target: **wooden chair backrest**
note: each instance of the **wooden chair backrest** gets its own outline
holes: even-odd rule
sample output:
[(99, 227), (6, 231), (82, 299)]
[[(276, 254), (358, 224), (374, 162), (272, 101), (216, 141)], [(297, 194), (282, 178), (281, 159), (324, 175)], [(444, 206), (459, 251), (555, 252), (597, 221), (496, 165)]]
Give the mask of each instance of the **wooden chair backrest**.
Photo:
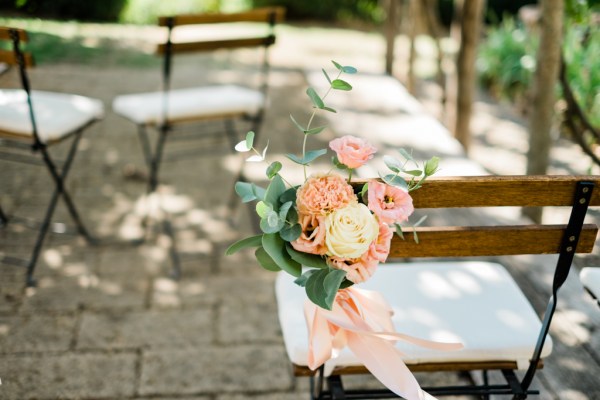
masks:
[[(463, 208), (508, 206), (523, 207), (572, 206), (580, 201), (576, 192), (579, 182), (589, 182), (590, 186), (582, 189), (592, 195), (583, 205), (600, 206), (600, 188), (595, 189), (600, 183), (600, 176), (482, 176), (480, 177), (449, 177), (431, 178), (424, 182), (421, 188), (411, 192), (414, 206), (418, 209), (435, 208)], [(566, 225), (529, 224), (514, 226), (475, 226), (419, 227), (415, 228), (420, 243), (416, 243), (410, 229), (404, 236), (404, 240), (395, 236), (392, 242), (390, 254), (390, 258), (409, 257), (456, 257), (528, 254), (555, 254), (560, 253)], [(590, 253), (594, 245), (598, 228), (592, 224), (584, 224), (577, 238), (570, 242), (573, 252)]]
[[(6, 41), (11, 42), (12, 49), (8, 50), (0, 48), (0, 62), (3, 63), (14, 66), (19, 65), (19, 58), (13, 46), (17, 46), (28, 41), (28, 35), (26, 31), (21, 29), (5, 27), (0, 27), (0, 41)], [(22, 52), (23, 58), (23, 67), (25, 68), (34, 66), (33, 56), (28, 52)]]
[[(283, 21), (285, 14), (285, 9), (281, 7), (268, 7), (237, 13), (217, 13), (195, 14), (186, 14), (164, 17), (159, 17), (159, 26), (166, 27), (171, 31), (177, 26), (243, 22), (260, 22), (268, 24), (272, 27), (277, 23)], [(168, 49), (173, 53), (177, 53), (211, 51), (219, 49), (232, 49), (246, 47), (252, 47), (269, 46), (275, 43), (275, 35), (270, 31), (267, 35), (232, 39), (216, 40), (203, 40), (187, 42), (170, 42), (170, 35), (166, 43), (159, 44), (156, 51), (159, 54), (164, 54)]]

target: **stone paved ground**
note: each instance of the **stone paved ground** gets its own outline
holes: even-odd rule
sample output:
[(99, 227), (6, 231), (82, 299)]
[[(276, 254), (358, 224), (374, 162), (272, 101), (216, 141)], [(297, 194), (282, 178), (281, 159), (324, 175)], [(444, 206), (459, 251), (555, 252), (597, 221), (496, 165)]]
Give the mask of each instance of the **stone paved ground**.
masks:
[[(89, 227), (105, 241), (101, 246), (88, 246), (74, 235), (49, 235), (36, 272), (38, 288), (22, 292), (23, 271), (2, 265), (0, 272), (0, 399), (156, 399), (217, 400), (253, 398), (271, 400), (306, 399), (306, 380), (295, 381), (290, 374), (278, 325), (273, 290), (274, 275), (261, 270), (246, 253), (224, 258), (223, 251), (230, 242), (251, 231), (246, 210), (240, 206), (233, 215), (226, 212), (238, 162), (223, 143), (212, 154), (165, 163), (161, 177), (163, 199), (177, 230), (177, 245), (182, 258), (183, 278), (178, 281), (171, 280), (167, 238), (157, 229), (148, 229), (146, 243), (134, 247), (126, 242), (143, 234), (139, 223), (148, 204), (144, 197), (143, 160), (132, 125), (110, 112), (110, 100), (119, 94), (158, 88), (157, 69), (71, 65), (44, 65), (33, 72), (35, 88), (85, 94), (102, 99), (108, 107), (105, 119), (88, 131), (72, 170), (68, 183)], [(331, 57), (368, 71), (381, 71), (383, 44), (377, 35), (352, 32), (310, 31), (288, 28), (273, 51), (271, 106), (266, 117), (264, 136), (271, 139), (271, 155), (294, 151), (288, 114), (306, 117), (304, 69), (325, 66)], [(51, 189), (42, 170), (33, 167), (0, 162), (1, 201), (8, 214), (38, 218)], [(515, 166), (514, 154), (523, 151), (519, 124), (497, 115), (497, 107), (481, 101), (476, 120), (480, 140), (474, 155), (487, 162), (498, 159), (485, 155), (485, 142), (504, 145), (501, 166)], [(224, 82), (247, 78), (221, 70), (198, 71), (198, 65), (220, 65), (224, 56), (184, 60), (177, 75)], [(32, 241), (31, 231), (12, 226), (0, 230), (0, 251), (13, 255), (27, 255)], [(552, 398), (593, 399), (578, 390), (560, 392), (560, 384)], [(457, 381), (457, 376), (444, 374), (420, 378), (425, 382)], [(69, 222), (64, 208), (60, 204), (54, 220)], [(262, 169), (246, 168), (250, 178), (262, 176)], [(502, 124), (504, 134), (482, 135)], [(500, 173), (521, 173), (521, 170), (498, 169)], [(243, 56), (232, 61), (245, 68)], [(9, 86), (8, 75), (3, 75), (0, 84)], [(586, 366), (571, 365), (573, 372)], [(589, 320), (581, 324), (589, 330)], [(431, 97), (425, 85), (426, 100)]]

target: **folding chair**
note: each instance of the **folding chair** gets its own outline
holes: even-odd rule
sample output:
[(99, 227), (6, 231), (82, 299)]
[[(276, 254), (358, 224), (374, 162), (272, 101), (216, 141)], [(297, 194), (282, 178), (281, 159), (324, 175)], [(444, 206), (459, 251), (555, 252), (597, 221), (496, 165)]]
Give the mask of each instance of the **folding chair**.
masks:
[[(267, 99), (268, 77), (269, 66), (268, 49), (275, 42), (274, 25), (283, 19), (284, 9), (275, 7), (230, 14), (193, 14), (164, 17), (159, 18), (159, 25), (168, 29), (166, 42), (158, 46), (157, 53), (163, 55), (162, 86), (161, 91), (122, 95), (114, 99), (113, 108), (115, 112), (136, 124), (149, 172), (148, 191), (152, 192), (157, 188), (159, 171), (166, 141), (176, 127), (182, 127), (191, 123), (201, 123), (199, 137), (207, 136), (206, 127), (218, 120), (224, 124), (216, 132), (212, 132), (213, 136), (230, 138), (232, 146), (237, 143), (235, 121), (250, 121), (250, 129), (258, 133), (262, 121)], [(172, 88), (173, 57), (177, 54), (239, 49), (240, 48), (263, 48), (264, 52), (259, 82), (257, 89), (232, 84), (224, 85), (213, 85), (176, 89)], [(210, 24), (232, 24), (239, 22), (267, 23), (268, 32), (258, 37), (231, 38), (216, 40), (205, 40), (189, 42), (172, 42), (174, 30), (183, 26)], [(153, 150), (147, 131), (152, 128), (159, 132)]]
[[(40, 225), (31, 256), (26, 260), (5, 256), (0, 262), (27, 267), (26, 284), (32, 287), (35, 283), (33, 276), (36, 264), (56, 206), (59, 198), (62, 197), (79, 233), (90, 243), (95, 241), (84, 225), (66, 188), (65, 181), (77, 149), (83, 131), (103, 116), (103, 105), (99, 100), (71, 94), (31, 90), (26, 68), (34, 66), (32, 54), (22, 51), (21, 43), (27, 42), (28, 36), (25, 30), (0, 27), (0, 41), (11, 41), (12, 50), (0, 49), (0, 61), (9, 65), (18, 67), (22, 89), (0, 89), (0, 159), (12, 161), (46, 165), (54, 184), (54, 191), (51, 197), (43, 220)], [(49, 147), (67, 140), (71, 142), (66, 158), (62, 163), (56, 161), (49, 151)], [(0, 207), (0, 227), (8, 224), (11, 220)]]
[[(393, 321), (398, 332), (430, 340), (464, 343), (463, 350), (443, 352), (420, 348), (400, 341), (395, 345), (404, 355), (404, 361), (412, 372), (453, 371), (483, 371), (483, 376), (480, 384), (422, 388), (434, 396), (457, 395), (472, 395), (487, 399), (491, 395), (508, 395), (515, 399), (524, 399), (540, 392), (530, 387), (537, 369), (543, 367), (543, 359), (550, 354), (552, 345), (548, 332), (557, 303), (559, 289), (567, 277), (575, 253), (588, 253), (592, 251), (598, 230), (594, 224), (583, 224), (588, 206), (600, 206), (600, 176), (488, 176), (484, 177), (450, 177), (427, 180), (421, 189), (412, 192), (415, 208), (460, 208), (509, 206), (524, 207), (571, 206), (571, 215), (567, 225), (469, 226), (429, 227), (415, 228), (418, 233), (418, 244), (409, 230), (404, 232), (404, 240), (394, 236), (389, 259), (436, 258), (460, 258), (452, 261), (435, 260), (392, 262), (381, 265), (373, 277), (359, 287), (379, 291), (395, 310)], [(390, 398), (396, 396), (385, 390), (344, 390), (342, 379), (346, 374), (367, 373), (366, 369), (352, 353), (346, 350), (314, 372), (307, 367), (308, 335), (303, 314), (304, 289), (295, 285), (289, 275), (279, 274), (275, 284), (281, 326), (286, 348), (296, 376), (310, 376), (311, 399)], [(551, 294), (542, 322), (517, 284), (501, 263), (505, 258), (482, 261), (481, 256), (502, 256), (519, 254), (558, 254)], [(506, 383), (490, 384), (488, 371), (500, 371)], [(479, 257), (465, 262), (463, 257)]]
[(600, 306), (600, 268), (587, 267), (582, 269), (580, 273), (580, 279), (584, 287), (590, 294), (597, 301)]

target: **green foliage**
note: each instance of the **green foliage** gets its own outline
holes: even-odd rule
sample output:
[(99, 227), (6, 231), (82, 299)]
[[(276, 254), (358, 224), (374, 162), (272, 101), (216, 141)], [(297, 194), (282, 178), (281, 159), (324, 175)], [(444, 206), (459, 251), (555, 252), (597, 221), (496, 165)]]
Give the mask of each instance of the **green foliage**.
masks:
[(125, 5), (128, 0), (90, 0), (86, 1), (74, 0), (0, 0), (0, 9), (10, 10), (34, 16), (59, 19), (73, 19), (83, 21), (116, 21)]
[(167, 1), (161, 0), (127, 0), (127, 5), (122, 12), (121, 17), (121, 22), (140, 24), (155, 24), (159, 16), (170, 15), (181, 13), (189, 13), (212, 12), (222, 11), (227, 12), (237, 11), (250, 8), (251, 5), (249, 0), (171, 0)]
[[(517, 24), (513, 18), (505, 18), (502, 23), (489, 29), (487, 39), (481, 44), (477, 64), (480, 78), (483, 84), (502, 97), (513, 100), (523, 98), (530, 87), (535, 69), (535, 60), (538, 43), (537, 35), (526, 31), (524, 27)], [(592, 123), (596, 126), (600, 125), (600, 60), (600, 31), (589, 27), (589, 23), (584, 18), (580, 10), (575, 12), (574, 19), (568, 19), (565, 23), (566, 32), (563, 44), (563, 52), (567, 66), (567, 78), (578, 102)], [(579, 24), (574, 23), (575, 19), (583, 22)]]
[(276, 5), (286, 7), (287, 11), (287, 18), (292, 20), (311, 19), (330, 21), (340, 20), (345, 21), (351, 21), (355, 20), (373, 23), (381, 22), (385, 16), (384, 12), (380, 6), (378, 0), (304, 0), (300, 1), (296, 0), (253, 0), (252, 2), (254, 7), (259, 7)]

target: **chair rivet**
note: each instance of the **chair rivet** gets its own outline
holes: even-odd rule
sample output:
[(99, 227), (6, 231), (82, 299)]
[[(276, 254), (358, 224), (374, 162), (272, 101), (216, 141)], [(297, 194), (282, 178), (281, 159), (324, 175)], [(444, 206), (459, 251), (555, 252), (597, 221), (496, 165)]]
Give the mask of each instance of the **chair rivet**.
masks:
[(580, 199), (579, 202), (580, 204), (584, 204), (586, 201), (586, 199), (584, 198)]
[(575, 241), (576, 237), (574, 236), (570, 236), (569, 239), (570, 243), (571, 242)]
[(574, 247), (570, 246), (566, 248), (567, 253), (568, 252), (572, 252), (573, 250), (573, 248)]
[(587, 193), (589, 190), (589, 188), (585, 187), (582, 189), (583, 193)]

